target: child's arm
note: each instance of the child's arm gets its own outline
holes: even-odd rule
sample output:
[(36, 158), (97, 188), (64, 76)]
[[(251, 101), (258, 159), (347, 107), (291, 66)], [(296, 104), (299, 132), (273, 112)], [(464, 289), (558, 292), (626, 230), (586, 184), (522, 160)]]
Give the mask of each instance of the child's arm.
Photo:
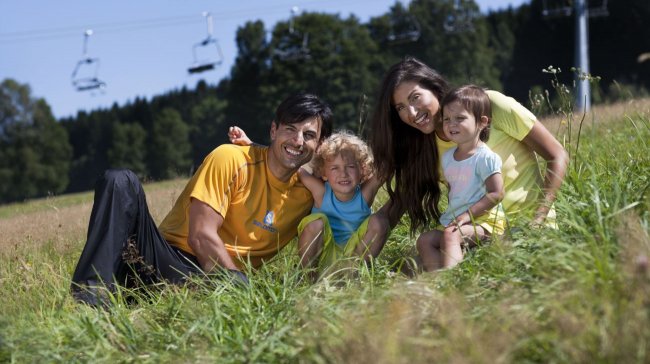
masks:
[(463, 213), (450, 223), (450, 225), (456, 225), (460, 226), (466, 224), (471, 223), (472, 217), (476, 218), (488, 212), (502, 200), (504, 196), (503, 179), (501, 173), (494, 173), (485, 180), (486, 194), (478, 201), (470, 207), (468, 211)]
[(373, 173), (366, 181), (362, 183), (361, 187), (361, 191), (364, 199), (368, 205), (368, 206), (372, 206), (373, 203), (379, 188), (381, 187), (382, 183)]
[(231, 143), (238, 145), (247, 146), (253, 144), (253, 142), (251, 141), (243, 130), (237, 126), (230, 126), (228, 132), (228, 136)]
[(314, 176), (307, 171), (303, 168), (300, 168), (298, 173), (300, 180), (311, 193), (313, 197), (314, 201), (314, 207), (320, 208), (323, 198), (325, 191), (325, 186), (323, 180)]

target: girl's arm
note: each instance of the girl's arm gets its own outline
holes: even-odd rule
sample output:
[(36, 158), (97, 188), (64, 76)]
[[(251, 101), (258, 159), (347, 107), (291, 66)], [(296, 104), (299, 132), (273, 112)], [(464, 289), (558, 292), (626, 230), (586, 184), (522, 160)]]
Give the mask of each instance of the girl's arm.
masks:
[(478, 201), (470, 207), (468, 211), (461, 214), (453, 221), (448, 225), (462, 225), (472, 223), (472, 218), (476, 218), (484, 214), (489, 211), (494, 207), (502, 200), (504, 196), (503, 179), (501, 173), (494, 173), (485, 180), (486, 194)]
[(564, 178), (569, 160), (568, 153), (551, 133), (537, 120), (533, 127), (523, 141), (527, 146), (539, 155), (546, 160), (546, 171), (542, 188), (544, 194), (543, 199), (537, 209), (532, 223), (538, 225), (542, 224), (556, 198), (556, 194), (560, 187)]
[(228, 136), (231, 143), (234, 144), (238, 145), (247, 146), (253, 144), (253, 142), (251, 141), (243, 130), (237, 126), (230, 126), (228, 132)]
[(298, 173), (300, 180), (311, 193), (313, 197), (314, 201), (314, 207), (320, 208), (323, 198), (325, 191), (325, 186), (323, 180), (319, 178), (315, 177), (302, 167), (300, 167)]
[(366, 181), (362, 183), (361, 187), (361, 191), (362, 195), (368, 206), (372, 206), (373, 203), (379, 188), (381, 187), (382, 183), (373, 173)]

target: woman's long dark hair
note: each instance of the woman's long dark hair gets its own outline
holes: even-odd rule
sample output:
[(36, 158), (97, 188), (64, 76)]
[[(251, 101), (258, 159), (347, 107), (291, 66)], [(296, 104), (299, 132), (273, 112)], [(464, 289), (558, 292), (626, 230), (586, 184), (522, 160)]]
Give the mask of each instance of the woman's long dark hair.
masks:
[[(438, 203), (440, 198), (439, 175), (439, 158), (434, 131), (427, 135), (403, 122), (392, 104), (394, 90), (403, 82), (414, 82), (429, 90), (441, 101), (448, 90), (448, 84), (440, 74), (422, 62), (412, 57), (408, 57), (392, 66), (386, 74), (381, 86), (380, 92), (371, 123), (369, 142), (373, 152), (377, 177), (385, 183), (391, 205), (388, 213), (391, 224), (396, 223), (405, 211), (411, 220), (410, 232), (415, 233), (420, 227), (425, 226), (432, 220), (439, 217)], [(439, 115), (431, 115), (436, 123)]]

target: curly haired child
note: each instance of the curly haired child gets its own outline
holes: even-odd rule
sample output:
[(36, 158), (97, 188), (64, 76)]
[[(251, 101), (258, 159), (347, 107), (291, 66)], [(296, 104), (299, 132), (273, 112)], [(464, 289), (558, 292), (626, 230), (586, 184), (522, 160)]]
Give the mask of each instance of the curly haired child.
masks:
[[(372, 212), (370, 208), (381, 184), (373, 175), (373, 158), (368, 145), (360, 138), (347, 131), (338, 131), (325, 139), (318, 148), (311, 163), (312, 169), (320, 178), (301, 168), (298, 173), (302, 183), (310, 190), (314, 200), (314, 204), (311, 213), (300, 222), (298, 229), (299, 237), (298, 246), (302, 268), (319, 267), (320, 272), (344, 257), (363, 256), (365, 250), (370, 244), (366, 235), (368, 219)], [(228, 132), (231, 142), (238, 144), (250, 144), (251, 142), (240, 128), (232, 126)], [(313, 271), (312, 278), (317, 274)]]

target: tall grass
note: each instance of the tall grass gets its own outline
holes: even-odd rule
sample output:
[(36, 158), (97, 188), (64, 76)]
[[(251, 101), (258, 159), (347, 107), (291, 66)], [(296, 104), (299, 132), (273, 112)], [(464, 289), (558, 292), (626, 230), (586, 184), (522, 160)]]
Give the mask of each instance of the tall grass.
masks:
[[(243, 288), (224, 280), (195, 281), (185, 286), (159, 286), (136, 291), (119, 290), (106, 311), (75, 304), (68, 294), (71, 273), (82, 248), (84, 227), (73, 233), (62, 234), (48, 227), (47, 221), (64, 222), (73, 214), (69, 206), (56, 210), (46, 207), (20, 212), (20, 206), (12, 206), (13, 214), (0, 216), (0, 223), (10, 224), (25, 218), (40, 222), (43, 233), (31, 229), (29, 239), (16, 229), (10, 245), (3, 242), (10, 237), (0, 236), (0, 362), (317, 362), (403, 363), (438, 362), (613, 362), (650, 362), (650, 236), (650, 152), (650, 111), (628, 105), (626, 110), (608, 122), (587, 123), (581, 132), (579, 154), (570, 168), (556, 204), (559, 228), (523, 228), (472, 251), (458, 267), (412, 279), (398, 273), (400, 260), (413, 252), (414, 237), (409, 236), (407, 221), (394, 230), (380, 258), (370, 266), (363, 265), (351, 274), (330, 274), (312, 285), (301, 279), (295, 245), (291, 245), (266, 266), (250, 274), (251, 288)], [(156, 199), (166, 200), (153, 214), (161, 217), (170, 206), (170, 194), (181, 190), (177, 186), (147, 190), (150, 202)], [(61, 196), (47, 200), (54, 205)]]

